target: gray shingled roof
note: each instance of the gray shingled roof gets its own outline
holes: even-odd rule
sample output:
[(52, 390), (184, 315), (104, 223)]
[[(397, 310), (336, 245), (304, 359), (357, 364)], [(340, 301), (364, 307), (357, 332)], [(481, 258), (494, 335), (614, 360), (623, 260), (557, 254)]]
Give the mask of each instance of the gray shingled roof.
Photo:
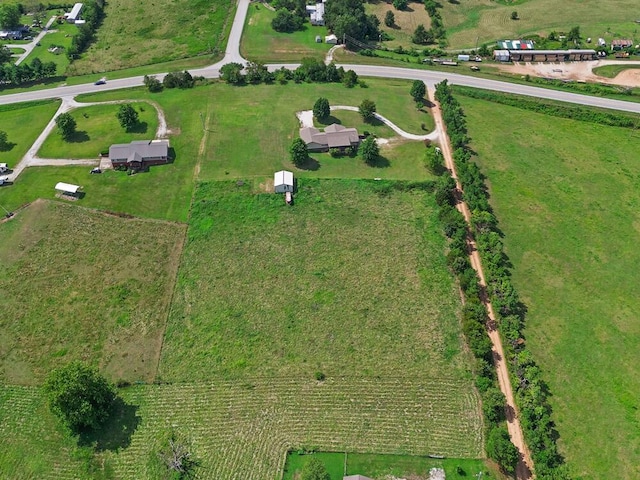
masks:
[(109, 152), (109, 159), (121, 159), (125, 158), (129, 161), (142, 161), (147, 158), (168, 157), (169, 140), (143, 140), (141, 141), (133, 141), (129, 144), (115, 144), (110, 147)]
[(359, 142), (359, 137), (357, 129), (353, 128), (348, 128), (338, 124), (333, 124), (326, 127), (324, 132), (320, 132), (317, 128), (311, 127), (300, 128), (300, 137), (308, 144), (313, 142), (322, 145), (326, 145), (330, 148), (346, 147)]

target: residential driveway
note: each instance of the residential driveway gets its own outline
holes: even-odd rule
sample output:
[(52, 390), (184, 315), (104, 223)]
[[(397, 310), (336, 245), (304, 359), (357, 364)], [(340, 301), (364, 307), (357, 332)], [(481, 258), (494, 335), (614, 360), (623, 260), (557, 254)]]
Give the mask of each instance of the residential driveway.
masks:
[[(13, 183), (24, 169), (31, 166), (61, 166), (68, 165), (107, 166), (98, 159), (51, 159), (41, 158), (36, 155), (48, 137), (56, 127), (55, 120), (60, 114), (65, 113), (78, 108), (103, 104), (118, 104), (131, 102), (131, 100), (123, 100), (103, 102), (92, 102), (84, 103), (78, 102), (72, 97), (62, 97), (62, 102), (59, 108), (33, 144), (17, 165), (13, 168), (11, 173), (6, 178)], [(169, 133), (164, 113), (157, 103), (153, 102), (148, 102), (156, 109), (158, 116), (158, 127), (156, 134), (156, 139), (166, 138)]]
[(57, 16), (52, 16), (49, 20), (43, 29), (30, 43), (26, 44), (7, 44), (6, 46), (10, 48), (14, 48), (25, 49), (24, 53), (18, 56), (15, 64), (18, 65), (22, 63), (28, 56), (47, 33), (51, 33), (56, 30), (48, 30), (55, 20)]

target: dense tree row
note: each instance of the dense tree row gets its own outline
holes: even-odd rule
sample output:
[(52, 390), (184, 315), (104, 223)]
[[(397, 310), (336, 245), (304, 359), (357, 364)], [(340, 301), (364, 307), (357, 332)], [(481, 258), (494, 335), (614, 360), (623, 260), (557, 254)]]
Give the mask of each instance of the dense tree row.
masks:
[(82, 16), (85, 21), (85, 23), (78, 26), (78, 32), (73, 36), (70, 47), (66, 51), (67, 57), (71, 60), (78, 58), (81, 53), (83, 53), (94, 39), (95, 32), (100, 25), (104, 17), (104, 0), (89, 0), (84, 5)]
[(294, 70), (290, 70), (283, 67), (271, 73), (264, 64), (251, 62), (243, 70), (243, 65), (236, 63), (231, 63), (223, 65), (220, 70), (220, 78), (227, 83), (235, 85), (267, 83), (268, 84), (276, 82), (282, 84), (292, 81), (296, 83), (306, 82), (311, 83), (342, 83), (350, 89), (360, 83), (357, 74), (352, 70), (346, 70), (342, 67), (337, 68), (333, 62), (326, 65), (321, 61), (313, 58), (303, 58), (300, 65)]
[(433, 36), (433, 38), (437, 40), (446, 38), (446, 32), (443, 23), (442, 18), (438, 9), (442, 7), (437, 1), (433, 0), (424, 0), (425, 8), (430, 17), (431, 21), (431, 25), (430, 32)]
[[(446, 81), (436, 85), (436, 99), (440, 102), (444, 118), (454, 149), (454, 161), (464, 192), (464, 198), (472, 212), (472, 232), (465, 229), (464, 234), (474, 235), (486, 269), (487, 289), (496, 311), (498, 326), (503, 337), (512, 375), (516, 399), (520, 410), (520, 419), (533, 459), (538, 479), (569, 479), (556, 443), (557, 434), (551, 416), (551, 409), (548, 399), (549, 391), (521, 336), (526, 310), (511, 282), (509, 270), (511, 266), (504, 251), (496, 219), (491, 210), (483, 176), (472, 159), (464, 114)], [(471, 349), (480, 362), (478, 386), (483, 398), (483, 410), (490, 429), (487, 438), (487, 454), (509, 471), (514, 470), (517, 460), (502, 424), (504, 420), (504, 399), (489, 378), (487, 370), (491, 369), (490, 345), (485, 344), (486, 312), (477, 295), (479, 287), (471, 281), (465, 244), (461, 240), (462, 221), (452, 213), (452, 195), (441, 190), (439, 202), (448, 200), (441, 212), (445, 231), (452, 240), (448, 259), (451, 266), (458, 275), (468, 300), (463, 313), (463, 329)], [(446, 179), (446, 188), (454, 188), (452, 181)]]
[(25, 63), (18, 65), (8, 63), (0, 66), (0, 88), (4, 85), (10, 84), (15, 86), (34, 81), (38, 81), (43, 79), (52, 77), (56, 75), (56, 65), (53, 61), (47, 62), (43, 62), (38, 58), (34, 58), (29, 64)]
[(599, 111), (589, 108), (567, 104), (561, 104), (545, 102), (540, 99), (533, 99), (528, 97), (494, 92), (483, 90), (460, 87), (459, 91), (463, 95), (474, 98), (482, 99), (496, 103), (517, 107), (522, 109), (546, 114), (552, 116), (594, 123), (603, 125), (621, 127), (631, 128), (635, 129), (640, 128), (640, 119), (637, 115)]

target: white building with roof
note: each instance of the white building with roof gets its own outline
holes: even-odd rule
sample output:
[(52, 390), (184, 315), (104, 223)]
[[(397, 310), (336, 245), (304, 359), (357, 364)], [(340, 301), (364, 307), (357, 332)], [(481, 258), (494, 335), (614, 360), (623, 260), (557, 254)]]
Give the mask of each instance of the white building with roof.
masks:
[(294, 180), (293, 173), (289, 171), (279, 171), (274, 173), (274, 193), (293, 193), (294, 189)]

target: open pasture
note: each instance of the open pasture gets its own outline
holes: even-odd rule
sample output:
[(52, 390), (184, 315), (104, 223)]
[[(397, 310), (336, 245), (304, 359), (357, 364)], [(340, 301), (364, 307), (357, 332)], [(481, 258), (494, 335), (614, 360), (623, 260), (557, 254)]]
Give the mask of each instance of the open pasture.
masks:
[[(376, 15), (381, 22), (380, 29), (385, 32), (394, 39), (383, 43), (383, 45), (389, 48), (394, 48), (398, 46), (405, 48), (424, 48), (411, 42), (411, 38), (417, 26), (421, 24), (428, 30), (431, 26), (431, 20), (422, 2), (409, 2), (406, 10), (398, 10), (393, 7), (392, 3), (380, 0), (365, 3), (365, 7), (366, 13)], [(394, 13), (395, 23), (393, 27), (387, 27), (384, 22), (385, 16), (387, 11), (391, 11)]]
[[(632, 130), (557, 118), (460, 96), (481, 169), (488, 178), (492, 203), (505, 235), (506, 251), (514, 265), (514, 283), (528, 309), (526, 334), (528, 344), (550, 387), (554, 416), (560, 436), (559, 443), (574, 477), (589, 479), (612, 478), (630, 480), (640, 477), (640, 436), (639, 423), (640, 359), (637, 346), (640, 342), (640, 285), (637, 280), (640, 258), (637, 246), (639, 236), (640, 182), (637, 165), (640, 137)], [(515, 134), (502, 132), (514, 125), (526, 125)]]
[(184, 226), (164, 222), (124, 219), (54, 202), (38, 201), (19, 212), (13, 220), (0, 225), (0, 289), (3, 299), (3, 314), (0, 319), (0, 328), (3, 332), (0, 348), (0, 380), (10, 384), (39, 384), (48, 371), (75, 358), (97, 364), (112, 380), (149, 381), (154, 378), (170, 298), (184, 233)]
[(55, 128), (42, 146), (38, 153), (39, 158), (97, 159), (101, 151), (108, 151), (110, 145), (120, 143), (128, 143), (134, 140), (150, 140), (155, 138), (158, 122), (158, 115), (154, 106), (144, 102), (130, 102), (139, 115), (139, 123), (129, 131), (122, 128), (116, 116), (120, 105), (114, 104), (95, 105), (76, 109), (70, 112), (77, 124), (76, 132), (69, 141), (64, 141)]
[[(636, 0), (586, 0), (579, 2), (559, 2), (552, 0), (530, 0), (513, 4), (488, 0), (469, 0), (458, 2), (443, 1), (442, 15), (450, 48), (473, 48), (484, 43), (492, 43), (500, 39), (520, 38), (525, 35), (538, 34), (546, 36), (552, 31), (567, 32), (574, 26), (579, 26), (583, 38), (591, 37), (595, 43), (598, 37), (602, 37), (609, 41), (614, 38), (634, 38), (638, 40), (638, 24), (633, 22), (636, 18), (637, 4)], [(510, 15), (514, 10), (518, 12), (519, 20), (511, 20)]]
[(201, 0), (192, 1), (184, 0), (112, 0), (106, 3), (104, 20), (96, 34), (96, 40), (83, 56), (69, 67), (68, 73), (74, 75), (110, 71), (137, 66), (164, 62), (176, 59), (223, 52), (233, 16), (235, 3), (229, 0), (217, 0), (213, 1)]
[[(283, 33), (277, 32), (271, 27), (271, 23), (276, 14), (260, 3), (253, 3), (249, 8), (241, 43), (241, 52), (244, 57), (250, 60), (266, 63), (271, 62), (298, 62), (305, 57), (311, 57), (323, 59), (331, 46), (324, 43), (324, 37), (329, 34), (327, 28), (323, 26), (312, 26), (308, 21), (304, 25), (304, 30), (290, 33)], [(322, 37), (322, 43), (316, 43), (316, 36)]]

